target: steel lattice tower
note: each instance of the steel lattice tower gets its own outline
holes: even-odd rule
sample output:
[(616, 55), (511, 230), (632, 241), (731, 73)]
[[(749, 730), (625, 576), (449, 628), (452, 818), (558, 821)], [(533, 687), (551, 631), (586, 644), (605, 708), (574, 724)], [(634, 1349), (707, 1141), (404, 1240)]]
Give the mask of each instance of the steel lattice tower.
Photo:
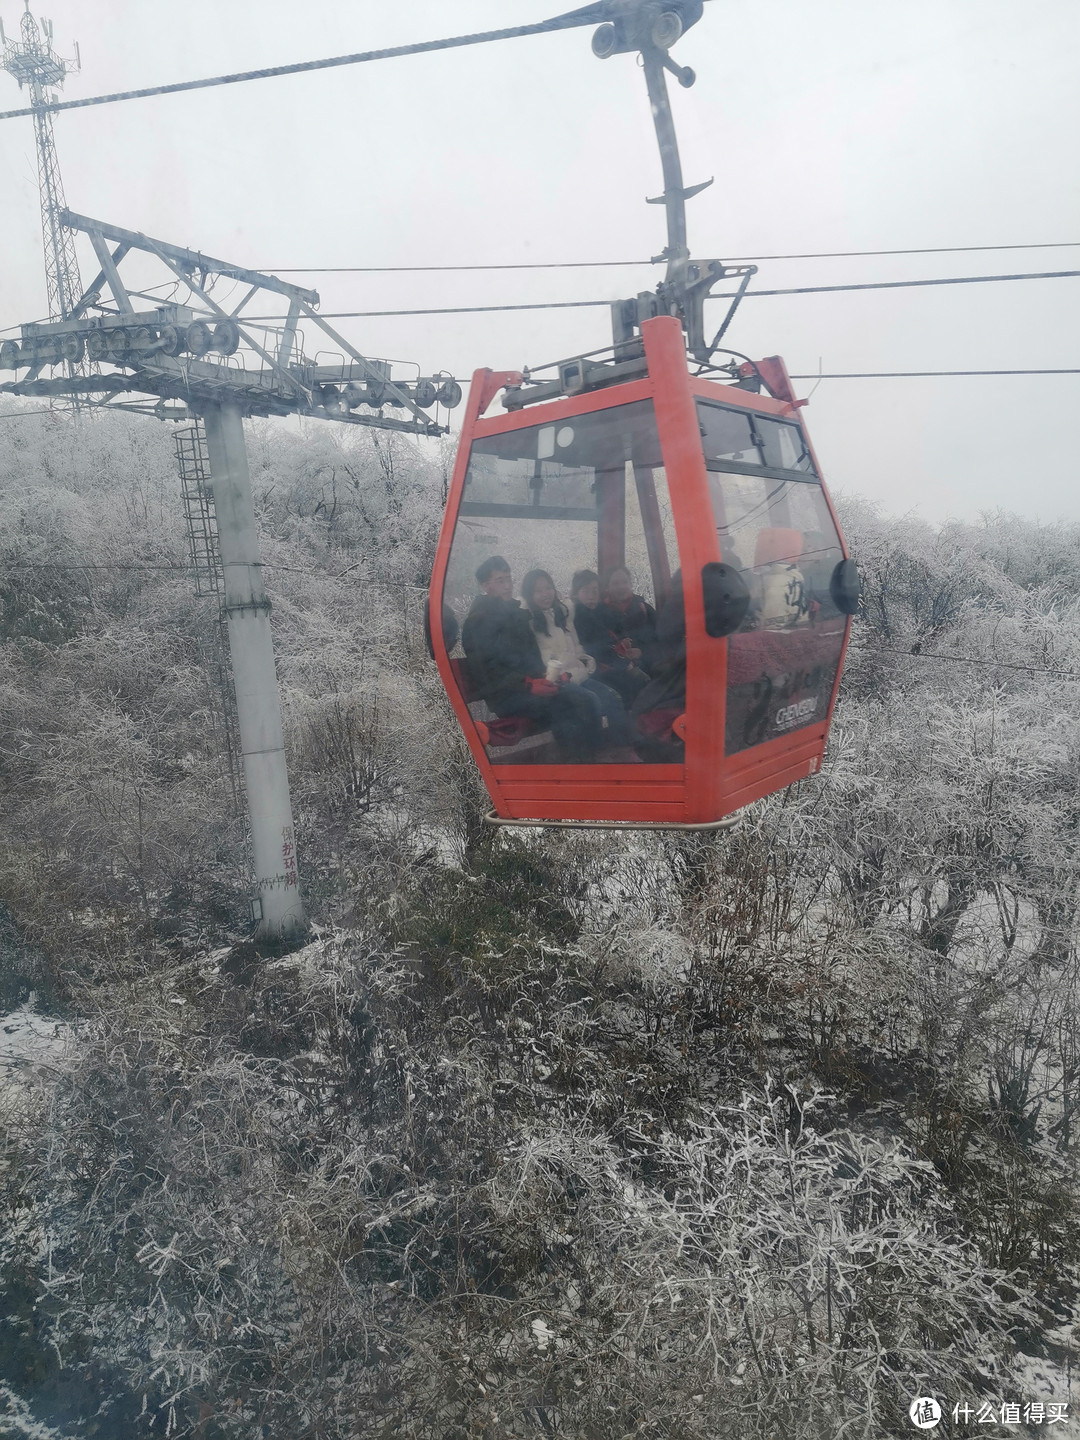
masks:
[(59, 222), (66, 203), (54, 140), (52, 111), (47, 108), (54, 96), (50, 92), (62, 86), (67, 74), (79, 68), (78, 48), (75, 61), (64, 61), (52, 49), (52, 24), (44, 20), (41, 31), (29, 8), (30, 0), (26, 0), (26, 10), (20, 21), (20, 41), (7, 40), (0, 26), (0, 37), (5, 40), (0, 65), (17, 79), (20, 88), (29, 87), (35, 128), (41, 213), (49, 314), (51, 318), (67, 319), (81, 297), (81, 284), (73, 234)]

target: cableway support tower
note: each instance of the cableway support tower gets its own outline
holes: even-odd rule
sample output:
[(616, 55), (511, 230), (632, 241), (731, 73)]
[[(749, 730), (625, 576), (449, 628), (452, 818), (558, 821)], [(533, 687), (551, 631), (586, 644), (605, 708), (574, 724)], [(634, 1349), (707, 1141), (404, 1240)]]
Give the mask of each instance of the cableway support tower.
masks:
[[(245, 806), (258, 895), (252, 906), (261, 937), (277, 940), (303, 933), (305, 921), (270, 620), (243, 428), (244, 418), (295, 415), (421, 436), (441, 437), (449, 428), (442, 414), (461, 401), (461, 388), (450, 374), (420, 375), (417, 367), (366, 357), (318, 314), (318, 293), (260, 272), (64, 210), (61, 225), (88, 238), (101, 268), (62, 318), (22, 326), (20, 339), (0, 342), (0, 371), (16, 371), (16, 378), (0, 383), (0, 394), (77, 398), (94, 410), (118, 409), (181, 423), (175, 441), (195, 591), (217, 599), (226, 642), (217, 665), (229, 774), (237, 811)], [(177, 297), (166, 304), (147, 303), (147, 258), (158, 262)], [(242, 298), (227, 311), (214, 296), (215, 285), (222, 278), (242, 283)], [(140, 283), (129, 286), (121, 273), (130, 254), (141, 264)], [(258, 296), (257, 320), (245, 313)]]

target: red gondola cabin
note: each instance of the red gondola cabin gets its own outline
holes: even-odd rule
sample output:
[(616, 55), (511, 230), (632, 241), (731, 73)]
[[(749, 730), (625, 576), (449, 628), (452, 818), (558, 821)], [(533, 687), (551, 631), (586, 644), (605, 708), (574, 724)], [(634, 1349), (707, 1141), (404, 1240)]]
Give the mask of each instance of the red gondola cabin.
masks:
[[(484, 418), (497, 392), (521, 378), (481, 371), (474, 375), (431, 585), (432, 645), (444, 685), (501, 821), (625, 823), (634, 826), (709, 826), (754, 800), (820, 769), (859, 583), (781, 364), (761, 365), (773, 395), (689, 374), (680, 322), (663, 315), (641, 324), (648, 373), (637, 378)], [(508, 561), (515, 589), (531, 568), (548, 571), (572, 616), (571, 576), (579, 570), (629, 569), (634, 589), (657, 611), (655, 639), (637, 667), (646, 676), (629, 708), (636, 744), (572, 764), (542, 721), (490, 708), (477, 684), (478, 656), (465, 653), (458, 641), (479, 589), (475, 571), (496, 554)]]

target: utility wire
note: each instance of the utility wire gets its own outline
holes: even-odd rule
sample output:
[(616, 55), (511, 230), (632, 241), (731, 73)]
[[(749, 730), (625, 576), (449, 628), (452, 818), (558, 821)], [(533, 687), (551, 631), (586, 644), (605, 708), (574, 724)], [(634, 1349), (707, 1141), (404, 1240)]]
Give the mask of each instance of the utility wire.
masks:
[[(1038, 368), (982, 370), (970, 369), (941, 370), (910, 372), (852, 372), (820, 373), (816, 372), (792, 374), (790, 379), (801, 381), (918, 378), (960, 378), (1080, 375), (1080, 367), (1072, 368)], [(20, 418), (55, 413), (47, 409), (24, 410), (0, 413), (0, 420)]]
[[(925, 660), (1016, 670), (1031, 674), (1059, 676), (1080, 681), (1080, 672), (1052, 667), (1035, 667), (988, 657), (968, 657), (937, 652), (913, 651), (859, 644), (851, 647), (851, 655), (888, 654), (908, 659)], [(118, 571), (129, 573), (148, 573), (165, 572), (181, 575), (195, 574), (193, 568), (183, 563), (166, 564), (119, 562), (83, 562), (22, 561), (6, 563), (5, 568), (11, 570)], [(307, 567), (292, 566), (270, 560), (252, 562), (259, 567), (332, 579), (342, 578), (352, 567), (338, 573)], [(421, 590), (425, 587), (409, 587)]]
[(1055, 675), (1080, 681), (1080, 672), (1054, 668), (1028, 666), (1017, 663), (983, 657), (966, 657), (933, 652), (900, 650), (887, 647), (869, 646), (852, 646), (851, 653), (855, 655), (870, 653), (889, 654), (917, 660), (925, 659), (951, 663), (982, 666), (986, 668), (1006, 668), (1033, 674)]
[[(742, 299), (808, 294), (851, 292), (900, 288), (920, 288), (952, 285), (1080, 277), (1080, 270), (1064, 270), (1052, 272), (1031, 272), (996, 275), (985, 275), (819, 286), (747, 291)], [(607, 300), (582, 300), (561, 302), (539, 302), (473, 306), (435, 307), (346, 312), (319, 312), (322, 319), (381, 318), (443, 314), (461, 314), (515, 312), (570, 308), (607, 308), (614, 302)], [(282, 315), (246, 316), (247, 323), (283, 323)], [(705, 297), (709, 299), (734, 299), (734, 291)], [(10, 326), (7, 330), (16, 330), (21, 326)]]
[[(1037, 667), (985, 657), (968, 657), (922, 651), (915, 652), (880, 646), (852, 645), (850, 653), (855, 656), (869, 654), (887, 654), (915, 660), (930, 660), (991, 668), (1005, 668), (1035, 675), (1052, 675), (1080, 681), (1080, 672), (1052, 667)], [(179, 575), (190, 575), (196, 572), (185, 564), (99, 563), (63, 563), (44, 561), (6, 563), (5, 568), (11, 570), (96, 571), (119, 571), (127, 573), (144, 573), (167, 572)], [(308, 567), (291, 566), (268, 560), (255, 562), (261, 568), (333, 579), (342, 578), (346, 572), (335, 573)]]
[[(1080, 276), (1080, 270), (1064, 270), (1053, 272), (1035, 272), (994, 275), (983, 275), (897, 281), (804, 287), (749, 291), (742, 298), (820, 293), (851, 292), (900, 288), (915, 288), (965, 284), (1044, 279), (1073, 278)], [(709, 299), (735, 298), (733, 293), (705, 297)]]
[[(416, 273), (519, 270), (640, 267), (664, 263), (664, 256), (647, 259), (620, 261), (533, 262), (437, 265), (284, 267), (276, 266), (254, 266), (263, 273), (282, 274), (391, 273)], [(728, 263), (757, 263), (808, 259), (855, 258), (1046, 249), (1047, 248), (1080, 248), (1080, 241), (1072, 242), (1039, 242), (1028, 244), (934, 247), (836, 252), (814, 252), (757, 256), (730, 256)]]
[[(4, 562), (4, 568), (9, 570), (114, 571), (129, 573), (170, 573), (178, 575), (194, 575), (198, 572), (187, 562), (162, 563), (104, 562), (56, 562), (41, 560)], [(339, 572), (319, 568), (293, 566), (271, 560), (259, 560), (245, 562), (249, 567), (270, 568), (280, 571), (332, 579), (342, 578), (365, 562), (359, 561)], [(380, 579), (376, 583), (385, 586), (414, 589), (419, 594), (427, 594), (428, 586), (411, 586), (405, 583)]]
[[(604, 17), (578, 11), (537, 23), (315, 60), (228, 74), (197, 80), (167, 84), (79, 99), (52, 102), (37, 108), (42, 111), (55, 112), (234, 84), (249, 81), (348, 66), (373, 61), (465, 47), (506, 39), (524, 37), (596, 23)], [(0, 112), (0, 120), (33, 115), (36, 108), (27, 107)]]
[(292, 267), (265, 266), (255, 267), (262, 273), (276, 274), (397, 273), (487, 271), (513, 271), (520, 270), (636, 267), (667, 263), (662, 256), (647, 259), (620, 261), (544, 262), (497, 263), (444, 265), (352, 266)]
[(789, 377), (793, 380), (842, 380), (849, 379), (978, 377), (1037, 375), (1080, 375), (1080, 368), (1030, 368), (1025, 369), (969, 370), (943, 370), (912, 372), (859, 372), (794, 374)]
[[(479, 306), (425, 308), (355, 312), (318, 312), (321, 318), (370, 318), (443, 314), (488, 313), (495, 312), (528, 311), (569, 308), (587, 308), (608, 307), (614, 302), (606, 300), (585, 300), (587, 301), (522, 303)], [(272, 321), (282, 323), (284, 317), (278, 316), (249, 317), (261, 322)]]
[[(966, 284), (1037, 280), (1080, 277), (1080, 270), (1063, 270), (1051, 272), (1030, 272), (995, 275), (981, 275), (912, 280), (782, 288), (765, 290), (749, 290), (743, 296), (743, 301), (756, 298), (825, 293), (855, 292), (904, 288), (922, 288)], [(614, 302), (607, 300), (584, 300), (568, 302), (536, 302), (477, 306), (431, 307), (349, 312), (320, 312), (322, 319), (379, 318), (428, 315), (529, 311), (564, 308), (607, 308)], [(282, 323), (283, 316), (247, 317), (253, 321)], [(723, 292), (705, 297), (711, 299), (735, 299), (735, 292)]]

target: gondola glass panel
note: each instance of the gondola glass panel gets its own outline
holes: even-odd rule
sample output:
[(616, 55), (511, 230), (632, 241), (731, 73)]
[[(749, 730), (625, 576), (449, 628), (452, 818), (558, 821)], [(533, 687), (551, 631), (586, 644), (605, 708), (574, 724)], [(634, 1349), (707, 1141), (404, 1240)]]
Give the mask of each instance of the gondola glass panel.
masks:
[[(491, 557), (501, 557), (511, 570), (512, 598), (524, 607), (521, 583), (536, 569), (551, 576), (559, 599), (573, 621), (572, 577), (579, 570), (596, 571), (604, 580), (614, 567), (629, 567), (633, 591), (653, 607), (664, 604), (678, 563), (670, 503), (651, 400), (598, 410), (552, 424), (525, 425), (473, 440), (448, 561), (442, 600), (453, 614), (461, 641), (450, 651), (454, 676), (475, 722), (479, 722), (488, 758), (496, 764), (574, 763), (577, 757), (536, 718), (521, 715), (513, 698), (491, 688), (486, 650), (493, 642), (490, 628), (479, 637), (475, 618), (489, 607), (476, 573)], [(601, 697), (609, 712), (603, 729), (617, 731), (631, 700), (610, 685), (615, 704)], [(607, 685), (613, 676), (600, 660), (591, 680)], [(522, 649), (502, 656), (510, 670), (521, 667)], [(520, 632), (513, 619), (496, 637)]]
[(710, 494), (723, 560), (741, 570), (752, 598), (743, 626), (728, 638), (725, 753), (731, 755), (825, 720), (841, 657), (847, 620), (834, 603), (831, 580), (843, 556), (839, 536), (799, 426), (698, 401)]

